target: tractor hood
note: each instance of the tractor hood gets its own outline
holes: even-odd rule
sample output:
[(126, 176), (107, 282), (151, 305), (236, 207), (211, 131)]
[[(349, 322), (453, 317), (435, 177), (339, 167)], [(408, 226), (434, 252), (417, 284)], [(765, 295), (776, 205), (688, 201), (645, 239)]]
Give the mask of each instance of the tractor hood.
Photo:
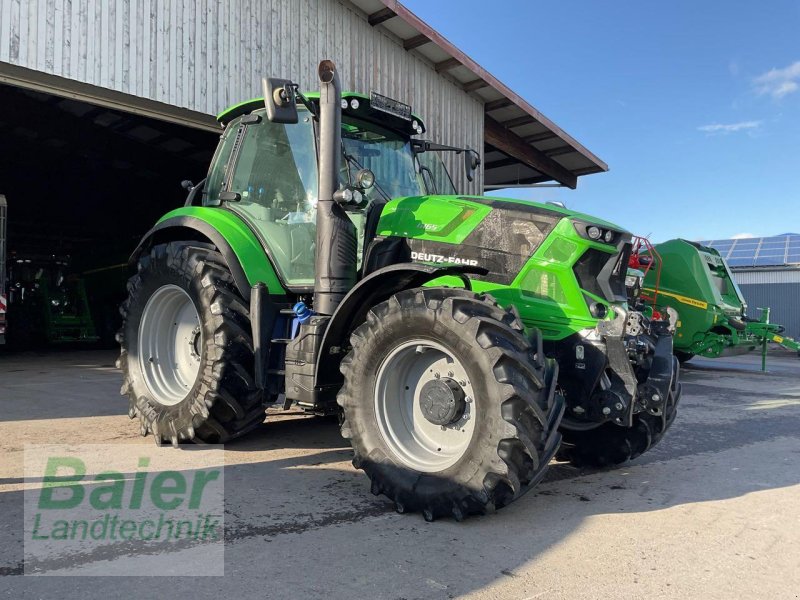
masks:
[(505, 285), (509, 284), (521, 273), (524, 266), (540, 249), (548, 254), (541, 260), (566, 265), (573, 264), (588, 248), (587, 263), (580, 268), (593, 276), (599, 274), (606, 262), (616, 263), (617, 257), (629, 247), (631, 237), (629, 233), (610, 223), (557, 206), (516, 200), (478, 196), (442, 196), (437, 195), (394, 199), (383, 208), (376, 232), (380, 238), (400, 240), (413, 262), (463, 264), (487, 269), (489, 280)]
[[(538, 220), (552, 223), (551, 230), (560, 219), (566, 218), (573, 222), (580, 235), (585, 236), (587, 228), (593, 225), (604, 231), (612, 231), (614, 235), (613, 244), (623, 238), (630, 238), (630, 233), (617, 225), (592, 216), (555, 205), (515, 199), (480, 196), (454, 195), (434, 195), (430, 196), (399, 198), (389, 202), (384, 209), (378, 230), (378, 235), (400, 235), (406, 237), (427, 237), (434, 241), (447, 237), (447, 243), (462, 243), (468, 234), (491, 213), (495, 213), (494, 219), (499, 222), (513, 220), (518, 229), (521, 222)], [(498, 230), (499, 235), (512, 235), (512, 230)]]

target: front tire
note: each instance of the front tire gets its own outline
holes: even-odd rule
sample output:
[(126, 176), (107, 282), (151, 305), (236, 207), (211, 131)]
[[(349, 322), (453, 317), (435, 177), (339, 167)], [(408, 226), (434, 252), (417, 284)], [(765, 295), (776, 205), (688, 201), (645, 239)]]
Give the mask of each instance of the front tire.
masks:
[(122, 306), (123, 325), (119, 335), (121, 354), (118, 364), (124, 374), (121, 394), (129, 397), (129, 417), (140, 421), (140, 431), (143, 436), (152, 433), (157, 443), (170, 442), (175, 446), (184, 441), (203, 443), (224, 443), (253, 429), (264, 421), (264, 412), (261, 394), (255, 387), (253, 376), (254, 362), (248, 302), (239, 293), (222, 256), (213, 246), (199, 242), (173, 242), (156, 246), (140, 257), (136, 274), (128, 282), (129, 296)]
[[(371, 477), (373, 494), (384, 494), (394, 502), (399, 512), (422, 511), (426, 521), (448, 515), (460, 520), (466, 516), (502, 507), (522, 495), (541, 479), (561, 440), (557, 428), (564, 410), (562, 397), (554, 395), (558, 365), (545, 358), (537, 332), (528, 340), (517, 315), (503, 309), (490, 297), (459, 289), (421, 288), (403, 291), (371, 309), (366, 321), (351, 334), (352, 350), (341, 363), (345, 381), (337, 399), (343, 410), (342, 435), (350, 440), (354, 450), (353, 464)], [(451, 402), (439, 401), (446, 396)]]

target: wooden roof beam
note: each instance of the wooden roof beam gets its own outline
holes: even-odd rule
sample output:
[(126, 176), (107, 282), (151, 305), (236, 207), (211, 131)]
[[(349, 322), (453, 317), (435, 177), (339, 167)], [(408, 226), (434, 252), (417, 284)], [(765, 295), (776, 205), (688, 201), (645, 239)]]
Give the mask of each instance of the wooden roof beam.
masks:
[(491, 111), (510, 106), (514, 103), (510, 99), (506, 98), (501, 98), (499, 99), (493, 100), (485, 103), (484, 108), (485, 112)]
[(568, 145), (564, 145), (542, 151), (548, 156), (553, 157), (572, 153), (577, 151), (573, 147)]
[(492, 169), (497, 168), (514, 165), (520, 162), (518, 159), (514, 158), (506, 157), (508, 158), (499, 159), (494, 161), (488, 162), (484, 164), (484, 172)]
[(481, 79), (476, 79), (471, 81), (467, 82), (462, 85), (462, 89), (466, 92), (471, 92), (488, 86), (488, 83)]
[(528, 115), (524, 115), (519, 117), (502, 122), (503, 127), (511, 128), (530, 124), (536, 122), (536, 119), (532, 116)]
[(424, 34), (420, 34), (410, 38), (403, 41), (403, 46), (406, 51), (410, 51), (428, 43), (430, 43), (430, 39)]
[(545, 131), (539, 133), (530, 135), (523, 138), (526, 143), (534, 143), (539, 141), (543, 141), (551, 139), (558, 137), (557, 134), (551, 131)]
[(394, 10), (387, 7), (369, 15), (368, 16), (368, 23), (373, 27), (397, 16)]
[(435, 69), (437, 73), (439, 73), (451, 70), (463, 64), (456, 58), (450, 58), (435, 64)]
[(484, 131), (485, 135), (485, 142), (493, 146), (502, 153), (514, 158), (566, 186), (573, 189), (577, 188), (577, 176), (559, 164), (539, 150), (529, 145), (520, 137), (501, 124), (485, 115)]

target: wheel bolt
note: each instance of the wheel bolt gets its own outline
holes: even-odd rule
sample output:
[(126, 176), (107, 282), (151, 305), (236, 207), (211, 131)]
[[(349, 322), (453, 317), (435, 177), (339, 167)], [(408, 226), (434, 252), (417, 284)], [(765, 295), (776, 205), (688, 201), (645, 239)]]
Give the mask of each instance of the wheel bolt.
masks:
[(441, 378), (440, 377), (440, 373), (436, 372), (434, 374), (434, 378), (437, 379)]
[(453, 378), (454, 374), (453, 371), (448, 371), (448, 377)]
[(459, 380), (458, 382), (460, 386), (465, 387), (467, 384), (466, 380)]
[(605, 407), (602, 409), (602, 413), (607, 416), (608, 415), (610, 414), (611, 410), (609, 407)]
[(616, 410), (622, 410), (623, 408), (623, 404), (618, 402), (615, 405)]

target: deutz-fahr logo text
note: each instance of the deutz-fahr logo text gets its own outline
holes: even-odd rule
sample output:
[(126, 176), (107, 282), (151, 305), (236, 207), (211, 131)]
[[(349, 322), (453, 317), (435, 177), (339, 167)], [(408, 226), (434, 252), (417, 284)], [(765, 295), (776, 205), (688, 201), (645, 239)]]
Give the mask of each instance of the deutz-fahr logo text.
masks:
[(464, 258), (453, 256), (447, 256), (423, 252), (419, 252), (411, 251), (411, 259), (426, 262), (438, 263), (457, 264), (472, 266), (477, 266), (479, 262), (475, 259)]

